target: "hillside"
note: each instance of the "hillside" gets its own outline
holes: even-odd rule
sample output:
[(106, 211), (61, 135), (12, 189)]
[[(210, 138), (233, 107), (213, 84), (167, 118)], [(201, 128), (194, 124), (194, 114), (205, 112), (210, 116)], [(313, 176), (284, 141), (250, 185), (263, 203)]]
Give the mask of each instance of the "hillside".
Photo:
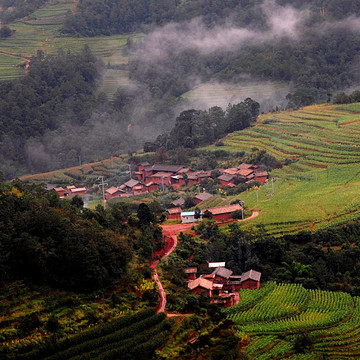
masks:
[(265, 287), (257, 290), (240, 290), (240, 304), (226, 310), (227, 316), (235, 323), (238, 334), (242, 339), (244, 353), (251, 359), (317, 359), (327, 358), (332, 359), (354, 359), (360, 357), (360, 349), (358, 344), (360, 312), (360, 298), (339, 292), (330, 292), (315, 290), (306, 290), (301, 285), (268, 283)]
[[(221, 149), (229, 152), (250, 151), (254, 148), (266, 151), (283, 162), (284, 166), (271, 172), (271, 176), (274, 180), (275, 197), (268, 196), (272, 191), (272, 185), (264, 186), (258, 191), (259, 201), (257, 204), (257, 191), (251, 191), (229, 199), (241, 198), (249, 208), (258, 208), (262, 214), (253, 222), (264, 224), (267, 230), (276, 235), (280, 235), (305, 230), (315, 231), (359, 218), (359, 204), (357, 196), (360, 184), (358, 176), (360, 171), (359, 162), (360, 156), (358, 138), (360, 127), (360, 104), (340, 105), (315, 105), (296, 111), (286, 111), (261, 115), (254, 127), (230, 134), (223, 140), (224, 145)], [(215, 151), (220, 147), (210, 146), (206, 150)]]

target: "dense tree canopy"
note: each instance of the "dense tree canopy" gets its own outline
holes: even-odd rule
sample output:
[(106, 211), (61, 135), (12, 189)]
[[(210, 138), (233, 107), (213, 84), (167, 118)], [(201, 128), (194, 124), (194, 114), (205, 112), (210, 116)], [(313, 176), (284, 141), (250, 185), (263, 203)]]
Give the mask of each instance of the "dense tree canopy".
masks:
[[(162, 245), (161, 229), (151, 224), (142, 224), (141, 231), (137, 230), (136, 222), (131, 225), (126, 224), (130, 214), (129, 209), (126, 205), (119, 204), (105, 211), (100, 207), (94, 211), (83, 208), (81, 203), (77, 201), (60, 200), (56, 192), (44, 190), (41, 186), (28, 186), (16, 181), (13, 185), (0, 184), (0, 285), (17, 280), (25, 280), (37, 283), (84, 291), (106, 287), (127, 274), (127, 266), (132, 257), (133, 253), (138, 251), (145, 260), (152, 256), (152, 252)], [(142, 247), (147, 247), (150, 252), (144, 253)]]
[(182, 147), (187, 148), (193, 148), (212, 143), (226, 134), (234, 131), (241, 130), (250, 126), (256, 119), (259, 114), (259, 104), (254, 100), (247, 98), (242, 102), (234, 105), (230, 104), (225, 112), (219, 107), (210, 108), (208, 111), (192, 110), (183, 111), (176, 119), (174, 127), (169, 134), (163, 134), (159, 136), (154, 143), (146, 143), (144, 147), (144, 151), (155, 151), (163, 147), (168, 150), (175, 149)]

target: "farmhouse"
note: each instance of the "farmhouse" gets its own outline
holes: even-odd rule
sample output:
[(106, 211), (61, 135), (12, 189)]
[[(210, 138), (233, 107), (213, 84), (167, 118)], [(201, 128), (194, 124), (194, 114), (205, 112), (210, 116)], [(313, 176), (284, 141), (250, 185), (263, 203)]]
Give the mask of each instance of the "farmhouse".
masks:
[(257, 181), (261, 182), (263, 184), (265, 183), (268, 177), (268, 175), (267, 171), (263, 170), (255, 170), (254, 175), (254, 180)]
[(247, 272), (243, 273), (241, 276), (241, 281), (240, 279), (241, 284), (241, 288), (250, 289), (256, 289), (260, 287), (260, 283), (261, 273), (251, 269)]
[(224, 174), (218, 177), (219, 182), (220, 180), (220, 184), (222, 187), (226, 187), (230, 185), (230, 184), (234, 184), (234, 179), (235, 181), (236, 176), (231, 174)]
[(139, 181), (134, 179), (130, 179), (130, 180), (123, 184), (120, 188), (122, 190), (126, 193), (131, 193), (135, 195), (138, 194), (142, 194), (140, 193), (146, 192), (146, 188), (144, 184)]
[(207, 200), (213, 197), (213, 195), (206, 192), (202, 192), (204, 193), (201, 193), (195, 196), (193, 199), (196, 205), (197, 205), (203, 201)]
[(234, 212), (240, 210), (242, 210), (242, 207), (238, 204), (233, 204), (235, 205), (230, 205), (228, 206), (211, 208), (207, 209), (208, 211), (212, 213), (214, 220), (219, 221), (227, 221), (231, 219)]
[(199, 294), (203, 291), (211, 297), (214, 295), (219, 295), (221, 294), (223, 285), (221, 284), (215, 284), (211, 281), (204, 278), (204, 277), (200, 277), (188, 283), (188, 287), (193, 294)]
[(182, 208), (184, 206), (185, 202), (186, 201), (182, 198), (180, 198), (178, 199), (173, 201), (171, 204), (176, 207), (180, 207)]
[(64, 189), (61, 187), (56, 187), (52, 189), (55, 190), (58, 194), (60, 198), (64, 198), (64, 197), (68, 196), (68, 192)]
[(120, 197), (123, 193), (124, 195), (125, 191), (113, 186), (113, 187), (110, 188), (106, 190), (105, 195), (105, 199), (108, 200), (113, 198)]
[(174, 207), (176, 208), (171, 208), (167, 210), (168, 214), (168, 217), (166, 217), (170, 220), (181, 220), (181, 215), (182, 209), (179, 207)]

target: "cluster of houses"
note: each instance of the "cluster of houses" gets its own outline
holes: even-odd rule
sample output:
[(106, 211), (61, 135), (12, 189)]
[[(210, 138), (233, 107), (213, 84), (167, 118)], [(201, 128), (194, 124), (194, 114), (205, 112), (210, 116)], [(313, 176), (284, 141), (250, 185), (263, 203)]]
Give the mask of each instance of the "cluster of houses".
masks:
[(235, 305), (239, 299), (239, 295), (238, 293), (240, 289), (256, 289), (260, 287), (260, 283), (261, 273), (252, 269), (239, 275), (234, 275), (232, 271), (226, 268), (224, 262), (219, 263), (209, 263), (209, 267), (216, 269), (211, 274), (203, 275), (196, 278), (197, 271), (197, 267), (187, 268), (184, 271), (187, 277), (188, 287), (193, 294), (199, 294), (203, 291), (212, 298), (215, 297), (211, 302), (230, 306)]
[[(135, 177), (118, 187), (112, 187), (106, 190), (105, 198), (108, 199), (118, 197), (136, 195), (157, 190), (166, 186), (172, 186), (175, 190), (183, 186), (190, 186), (198, 184), (203, 180), (211, 178), (211, 171), (192, 171), (191, 169), (178, 165), (155, 164), (151, 166), (148, 162), (138, 163), (138, 170), (130, 175)], [(247, 164), (242, 164), (235, 168), (223, 169), (217, 169), (221, 175), (218, 178), (222, 187), (235, 187), (237, 183), (247, 183), (253, 181), (258, 181), (264, 184), (269, 174), (264, 170), (260, 169), (257, 165)]]
[(48, 185), (47, 188), (47, 190), (55, 190), (58, 194), (60, 198), (71, 197), (77, 195), (85, 195), (88, 191), (89, 189), (85, 187), (81, 187), (79, 188), (73, 185), (65, 187), (66, 188), (60, 187), (58, 187), (54, 185)]

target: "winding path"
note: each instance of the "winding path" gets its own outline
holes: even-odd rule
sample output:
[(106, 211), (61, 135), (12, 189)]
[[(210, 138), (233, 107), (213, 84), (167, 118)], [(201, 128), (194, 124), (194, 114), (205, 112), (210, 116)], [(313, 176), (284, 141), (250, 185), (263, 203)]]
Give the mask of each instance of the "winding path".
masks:
[[(160, 301), (159, 305), (157, 309), (157, 313), (164, 312), (166, 304), (166, 294), (164, 290), (163, 286), (159, 278), (157, 270), (157, 266), (159, 262), (168, 256), (174, 251), (176, 247), (178, 242), (177, 238), (177, 234), (185, 231), (190, 230), (193, 224), (192, 223), (188, 224), (182, 224), (166, 225), (162, 225), (162, 229), (166, 239), (166, 246), (157, 254), (160, 256), (160, 260), (155, 260), (150, 266), (153, 271), (153, 276), (154, 280), (158, 286), (159, 291), (160, 295)], [(251, 216), (243, 220), (234, 220), (239, 222), (250, 220), (258, 216), (260, 212), (254, 211)], [(176, 314), (167, 314), (173, 316), (179, 316)], [(156, 256), (156, 252), (154, 255)]]

